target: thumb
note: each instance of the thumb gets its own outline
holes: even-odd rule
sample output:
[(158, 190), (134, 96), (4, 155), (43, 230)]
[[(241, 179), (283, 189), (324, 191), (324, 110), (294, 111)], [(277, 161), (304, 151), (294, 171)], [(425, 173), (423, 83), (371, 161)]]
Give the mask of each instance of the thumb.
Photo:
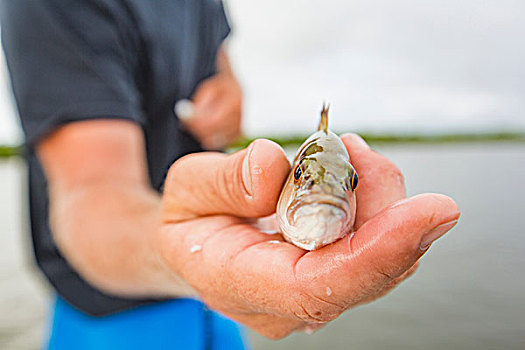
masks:
[(260, 217), (272, 214), (275, 210), (280, 191), (289, 171), (290, 165), (281, 147), (272, 141), (261, 139), (251, 143), (249, 147), (230, 155), (212, 152), (207, 152), (192, 154), (179, 159), (171, 166), (166, 179), (163, 196), (162, 218), (164, 223), (173, 223), (202, 216), (224, 214), (242, 217)]

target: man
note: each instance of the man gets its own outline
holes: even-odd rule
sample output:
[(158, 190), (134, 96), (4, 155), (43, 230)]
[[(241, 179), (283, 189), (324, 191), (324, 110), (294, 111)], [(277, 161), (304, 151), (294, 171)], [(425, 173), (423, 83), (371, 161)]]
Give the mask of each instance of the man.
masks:
[[(230, 156), (214, 152), (194, 153), (202, 149), (217, 149), (237, 136), (239, 130), (241, 93), (221, 45), (229, 30), (221, 3), (213, 0), (171, 1), (114, 0), (110, 1), (11, 0), (3, 8), (2, 35), (15, 94), (26, 137), (29, 169), (31, 222), (37, 262), (58, 293), (48, 348), (218, 348), (237, 349), (245, 345), (233, 319), (268, 337), (279, 338), (297, 330), (315, 330), (353, 306), (380, 297), (413, 272), (420, 257), (437, 238), (453, 227), (459, 215), (458, 207), (447, 196), (428, 194), (406, 199), (402, 175), (392, 163), (370, 149), (357, 135), (344, 135), (344, 140), (360, 178), (357, 200), (356, 234), (310, 254), (287, 243), (275, 245), (267, 241), (283, 238), (262, 234), (252, 225), (253, 219), (272, 214), (289, 166), (280, 146), (263, 139)], [(196, 115), (184, 123), (173, 114), (173, 105), (181, 99), (193, 99)]]

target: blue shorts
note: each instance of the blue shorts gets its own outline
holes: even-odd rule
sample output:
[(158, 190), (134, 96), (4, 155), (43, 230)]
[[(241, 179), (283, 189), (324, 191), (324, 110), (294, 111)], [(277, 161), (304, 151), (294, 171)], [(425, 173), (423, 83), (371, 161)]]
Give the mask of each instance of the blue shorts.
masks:
[(78, 350), (89, 349), (188, 349), (217, 350), (221, 349), (236, 350), (247, 349), (247, 343), (243, 337), (242, 329), (234, 322), (217, 313), (206, 308), (203, 303), (190, 299), (178, 299), (147, 305), (140, 306), (133, 309), (102, 317), (95, 317), (85, 314), (58, 297), (54, 307), (48, 349), (74, 349)]

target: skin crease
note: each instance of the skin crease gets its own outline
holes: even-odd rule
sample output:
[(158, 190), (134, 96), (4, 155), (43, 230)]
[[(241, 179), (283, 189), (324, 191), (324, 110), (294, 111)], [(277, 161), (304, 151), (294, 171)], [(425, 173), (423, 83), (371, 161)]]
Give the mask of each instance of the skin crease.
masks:
[[(360, 180), (357, 192), (356, 233), (316, 251), (307, 252), (283, 241), (281, 236), (263, 234), (253, 224), (253, 219), (274, 213), (280, 190), (289, 170), (289, 164), (281, 147), (267, 140), (257, 140), (246, 149), (231, 155), (209, 152), (186, 156), (173, 164), (169, 171), (162, 196), (152, 190), (147, 178), (143, 133), (138, 125), (124, 120), (93, 120), (67, 124), (37, 143), (37, 152), (49, 183), (51, 227), (60, 250), (81, 275), (94, 285), (108, 293), (124, 296), (194, 296), (202, 299), (211, 307), (270, 338), (281, 338), (296, 330), (315, 330), (350, 308), (382, 296), (415, 271), (417, 260), (426, 252), (419, 249), (423, 236), (439, 225), (458, 218), (460, 212), (451, 198), (436, 194), (425, 194), (406, 199), (403, 177), (395, 165), (369, 148), (357, 135), (342, 136)], [(248, 169), (243, 174), (243, 164), (248, 164)], [(326, 292), (328, 286), (332, 292), (329, 297)], [(277, 239), (283, 243), (269, 243)], [(191, 249), (197, 245), (202, 249)]]

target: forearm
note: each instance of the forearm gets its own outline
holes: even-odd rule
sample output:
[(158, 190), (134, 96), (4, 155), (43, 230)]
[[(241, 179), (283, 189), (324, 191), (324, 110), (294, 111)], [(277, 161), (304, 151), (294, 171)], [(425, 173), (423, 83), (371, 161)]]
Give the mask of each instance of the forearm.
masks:
[(50, 212), (52, 231), (59, 248), (66, 258), (86, 280), (102, 290), (113, 294), (125, 296), (190, 296), (195, 294), (192, 289), (162, 263), (157, 254), (154, 241), (158, 223), (160, 204), (160, 196), (154, 191), (132, 183), (124, 183), (116, 181), (88, 184), (73, 190), (69, 189), (52, 188), (50, 192), (52, 206)]

